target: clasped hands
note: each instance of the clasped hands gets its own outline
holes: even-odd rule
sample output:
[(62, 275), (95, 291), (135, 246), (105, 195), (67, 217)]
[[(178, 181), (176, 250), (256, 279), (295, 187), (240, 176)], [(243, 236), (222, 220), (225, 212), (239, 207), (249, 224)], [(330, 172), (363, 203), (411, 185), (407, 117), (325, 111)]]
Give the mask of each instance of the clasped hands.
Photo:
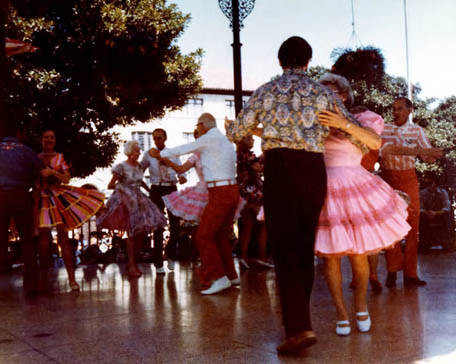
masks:
[[(166, 158), (162, 158), (159, 150), (155, 148), (150, 148), (152, 149), (149, 149), (148, 153), (152, 158), (156, 158), (158, 161), (166, 164), (165, 161)], [(178, 178), (179, 183), (181, 184), (185, 184), (187, 181), (186, 177), (182, 175), (179, 175)]]
[(159, 160), (161, 159), (160, 152), (159, 150), (155, 148), (151, 148), (151, 150), (150, 148), (148, 152), (150, 156), (150, 157), (155, 158)]

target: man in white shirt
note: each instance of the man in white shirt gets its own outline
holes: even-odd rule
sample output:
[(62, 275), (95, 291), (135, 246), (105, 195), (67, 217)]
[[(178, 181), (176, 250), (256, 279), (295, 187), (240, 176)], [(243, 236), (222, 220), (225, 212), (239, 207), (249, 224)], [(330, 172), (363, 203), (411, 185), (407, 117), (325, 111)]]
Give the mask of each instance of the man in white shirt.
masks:
[[(149, 168), (150, 182), (150, 198), (164, 213), (165, 207), (162, 197), (177, 190), (176, 186), (177, 180), (180, 183), (186, 183), (186, 178), (182, 175), (177, 175), (174, 170), (161, 163), (148, 152), (146, 152), (143, 157), (141, 164), (143, 169)], [(179, 229), (179, 218), (174, 215), (167, 209), (170, 235), (166, 248), (166, 253), (168, 260), (168, 270), (174, 270), (174, 262), (177, 258), (177, 248)], [(163, 267), (163, 237), (164, 229), (158, 229), (153, 232), (154, 248), (157, 254), (155, 262), (156, 270), (157, 274), (164, 274), (165, 270)], [(157, 127), (152, 133), (155, 145), (159, 151), (167, 151), (165, 143), (167, 138), (166, 130)], [(181, 165), (179, 158), (175, 157), (170, 159), (175, 163)]]
[(233, 145), (216, 127), (216, 120), (210, 113), (204, 113), (198, 118), (197, 129), (200, 137), (194, 142), (174, 148), (160, 151), (160, 156), (167, 158), (196, 152), (200, 152), (200, 155), (204, 178), (207, 184), (209, 197), (208, 202), (203, 212), (195, 237), (196, 244), (200, 253), (201, 263), (200, 278), (202, 285), (202, 294), (213, 294), (240, 283), (234, 264), (230, 240), (235, 212), (239, 201), (239, 193), (235, 178), (236, 168), (236, 153)]

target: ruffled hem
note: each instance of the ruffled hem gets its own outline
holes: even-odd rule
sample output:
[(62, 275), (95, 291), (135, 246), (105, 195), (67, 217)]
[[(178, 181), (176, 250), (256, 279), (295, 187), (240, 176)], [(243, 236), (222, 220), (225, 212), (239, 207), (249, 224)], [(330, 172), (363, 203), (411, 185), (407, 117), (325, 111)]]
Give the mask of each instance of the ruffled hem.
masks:
[(378, 177), (368, 172), (361, 167), (337, 167), (328, 169), (328, 194), (321, 213), (316, 237), (315, 250), (317, 255), (337, 255), (370, 254), (391, 247), (405, 236), (411, 228), (407, 221), (407, 204), (389, 185)]
[[(172, 214), (185, 220), (199, 222), (205, 207), (208, 202), (208, 194), (207, 189), (203, 189), (198, 185), (180, 191), (176, 191), (162, 197), (166, 207)], [(244, 199), (240, 198), (235, 215), (235, 219), (239, 218), (241, 212), (246, 203)]]
[(127, 231), (130, 236), (135, 236), (142, 233), (149, 233), (166, 225), (166, 220), (163, 214), (153, 202), (146, 196), (140, 192), (135, 190), (129, 191), (134, 193), (128, 194), (115, 190), (113, 194), (108, 201), (105, 211), (97, 218), (97, 224), (99, 227), (111, 230), (118, 230)]
[(380, 248), (363, 252), (362, 253), (351, 250), (344, 251), (336, 253), (324, 253), (317, 251), (315, 251), (315, 255), (319, 256), (320, 257), (342, 257), (346, 256), (363, 255), (373, 255), (378, 254), (383, 251), (386, 250), (393, 249), (401, 240), (398, 241), (389, 246), (384, 248)]

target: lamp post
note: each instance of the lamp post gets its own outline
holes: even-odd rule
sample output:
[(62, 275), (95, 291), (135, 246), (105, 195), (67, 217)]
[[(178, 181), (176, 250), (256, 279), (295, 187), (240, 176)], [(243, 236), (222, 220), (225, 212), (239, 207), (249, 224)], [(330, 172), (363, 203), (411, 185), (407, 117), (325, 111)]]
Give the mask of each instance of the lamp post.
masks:
[(5, 30), (7, 17), (8, 5), (8, 0), (0, 0), (0, 140), (3, 138), (5, 130), (6, 124), (6, 107), (5, 103), (6, 97), (6, 60), (5, 43)]
[(242, 44), (240, 42), (240, 30), (243, 26), (243, 21), (252, 11), (255, 4), (255, 0), (218, 0), (219, 6), (223, 13), (230, 21), (230, 26), (233, 31), (233, 57), (234, 79), (235, 114), (238, 115), (243, 106), (242, 99), (242, 82), (241, 59), (241, 48)]

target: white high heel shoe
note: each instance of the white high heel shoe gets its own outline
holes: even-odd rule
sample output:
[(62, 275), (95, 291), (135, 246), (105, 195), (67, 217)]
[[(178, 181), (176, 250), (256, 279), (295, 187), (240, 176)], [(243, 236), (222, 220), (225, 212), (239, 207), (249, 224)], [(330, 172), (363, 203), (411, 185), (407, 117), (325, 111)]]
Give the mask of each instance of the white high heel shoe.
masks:
[[(356, 314), (357, 320), (356, 318), (357, 326), (357, 327), (359, 331), (364, 333), (369, 331), (371, 327), (371, 319), (369, 314), (366, 310), (366, 312), (357, 312)], [(361, 316), (368, 316), (367, 319), (363, 320), (358, 320), (358, 316), (359, 318)]]
[(351, 331), (350, 322), (347, 320), (343, 320), (341, 321), (337, 321), (336, 324), (336, 334), (340, 336), (346, 336), (350, 335)]

